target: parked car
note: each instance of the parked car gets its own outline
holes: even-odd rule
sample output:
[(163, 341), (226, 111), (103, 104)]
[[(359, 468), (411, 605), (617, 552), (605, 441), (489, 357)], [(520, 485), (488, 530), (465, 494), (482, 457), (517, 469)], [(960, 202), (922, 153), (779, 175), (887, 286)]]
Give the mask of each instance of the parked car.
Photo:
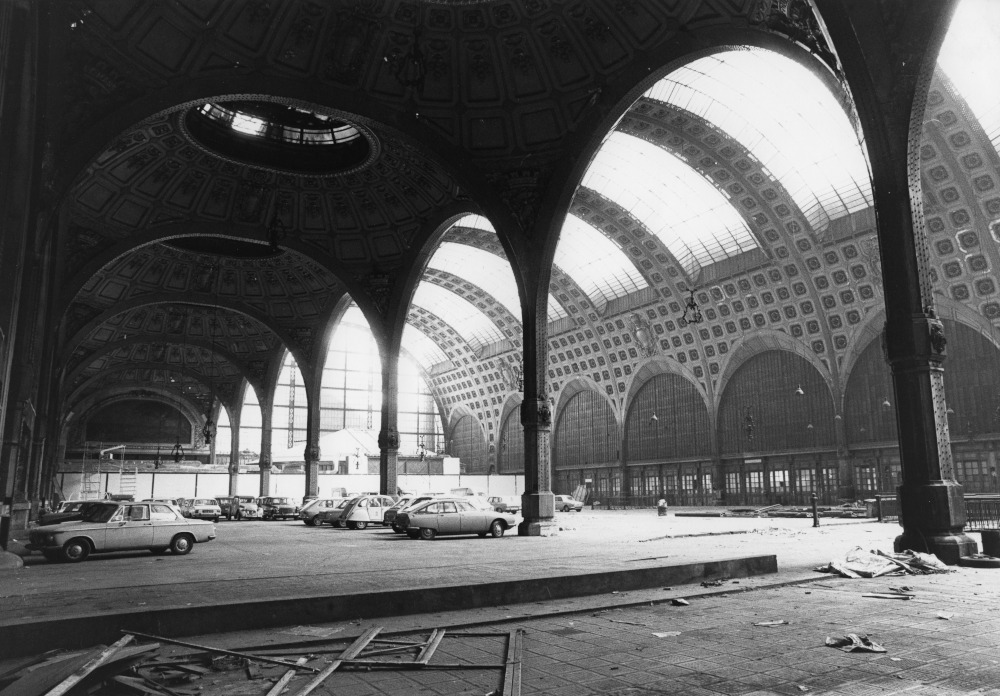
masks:
[(322, 524), (327, 523), (336, 526), (346, 527), (346, 520), (343, 524), (339, 524), (341, 514), (354, 498), (350, 497), (339, 500), (326, 510), (317, 515), (318, 524)]
[(490, 509), (482, 509), (463, 497), (449, 497), (432, 500), (406, 511), (397, 514), (396, 523), (404, 527), (409, 538), (430, 540), (441, 534), (478, 534), (481, 538), (486, 536), (502, 537), (506, 530), (516, 526), (516, 518), (511, 514)]
[(391, 527), (395, 533), (403, 533), (406, 531), (404, 527), (399, 526), (396, 522), (396, 518), (400, 512), (407, 510), (434, 499), (438, 495), (434, 494), (426, 494), (417, 496), (409, 496), (405, 504), (399, 505), (399, 501), (383, 513), (383, 525)]
[(92, 553), (145, 549), (159, 555), (169, 550), (178, 556), (189, 553), (195, 543), (210, 541), (216, 537), (214, 524), (206, 521), (185, 519), (176, 507), (165, 503), (125, 503), (110, 501), (102, 501), (88, 509), (81, 520), (54, 525), (43, 525), (30, 530), (27, 548), (39, 551), (50, 561), (64, 560), (70, 562), (82, 562)]
[(306, 524), (312, 526), (316, 526), (322, 523), (321, 515), (329, 510), (335, 508), (340, 502), (348, 500), (345, 498), (336, 497), (323, 499), (317, 498), (305, 504), (299, 511), (298, 516)]
[(207, 519), (218, 522), (223, 510), (215, 499), (207, 498), (195, 498), (193, 499), (185, 499), (184, 503), (180, 508), (183, 515), (188, 518)]
[(384, 512), (394, 505), (395, 501), (390, 496), (382, 495), (364, 495), (353, 498), (342, 510), (337, 518), (337, 526), (353, 529), (364, 529), (370, 524), (378, 524), (382, 522)]
[(46, 525), (57, 524), (81, 519), (86, 510), (103, 501), (78, 501), (64, 501), (58, 505), (55, 511), (40, 515), (39, 520), (39, 525)]
[(293, 519), (298, 515), (299, 507), (292, 498), (286, 497), (267, 496), (259, 498), (257, 501), (260, 508), (262, 519), (267, 520), (284, 519)]
[[(261, 512), (256, 500), (253, 496), (237, 496), (239, 499), (240, 519), (261, 519)], [(232, 496), (217, 496), (216, 500), (221, 509), (221, 514), (229, 518)]]
[(159, 499), (143, 499), (138, 502), (155, 502), (164, 503), (172, 505), (176, 507), (180, 507), (180, 503), (178, 499)]
[(521, 509), (521, 500), (519, 496), (490, 496), (487, 500), (497, 512), (509, 512), (516, 515)]
[(577, 512), (581, 512), (584, 504), (580, 501), (575, 499), (568, 495), (555, 495), (555, 508), (557, 511), (568, 512), (572, 510)]

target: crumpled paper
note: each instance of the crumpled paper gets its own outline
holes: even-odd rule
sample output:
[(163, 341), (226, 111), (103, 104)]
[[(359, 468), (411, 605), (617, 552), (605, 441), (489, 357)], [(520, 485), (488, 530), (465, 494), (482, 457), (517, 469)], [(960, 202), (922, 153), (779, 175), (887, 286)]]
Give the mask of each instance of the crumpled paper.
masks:
[(838, 638), (826, 637), (826, 646), (838, 648), (846, 652), (869, 652), (882, 653), (887, 652), (885, 648), (879, 644), (872, 641), (866, 636), (860, 636), (853, 634), (848, 634), (843, 638)]

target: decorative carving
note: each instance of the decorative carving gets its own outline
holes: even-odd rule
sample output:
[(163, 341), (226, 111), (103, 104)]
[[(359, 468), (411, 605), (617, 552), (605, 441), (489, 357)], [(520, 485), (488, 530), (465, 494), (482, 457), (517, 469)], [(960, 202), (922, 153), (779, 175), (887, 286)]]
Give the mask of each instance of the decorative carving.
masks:
[(398, 431), (394, 428), (388, 428), (390, 429), (380, 431), (378, 441), (380, 449), (385, 450), (398, 450), (400, 442)]
[(930, 341), (932, 349), (936, 355), (943, 355), (947, 344), (947, 340), (944, 334), (943, 327), (940, 323), (935, 322), (930, 325), (929, 335), (930, 333)]
[(392, 292), (393, 282), (392, 276), (386, 273), (380, 273), (374, 272), (361, 279), (366, 291), (379, 313), (385, 315), (387, 311)]
[(657, 351), (657, 347), (650, 324), (646, 319), (637, 313), (633, 313), (629, 316), (631, 332), (643, 355), (647, 357), (655, 355)]
[(315, 462), (319, 460), (321, 455), (321, 451), (319, 445), (308, 445), (305, 450), (305, 458), (306, 462)]
[(490, 181), (499, 191), (503, 201), (519, 224), (522, 230), (528, 234), (532, 231), (538, 211), (539, 202), (542, 195), (543, 184), (541, 171), (537, 169), (524, 169), (494, 174), (488, 177)]
[(348, 82), (356, 82), (359, 78), (362, 67), (368, 62), (369, 53), (377, 42), (373, 40), (375, 35), (382, 30), (381, 24), (370, 16), (371, 10), (364, 10), (360, 4), (349, 10), (338, 12), (334, 31), (329, 45), (332, 47), (325, 55), (324, 79)]

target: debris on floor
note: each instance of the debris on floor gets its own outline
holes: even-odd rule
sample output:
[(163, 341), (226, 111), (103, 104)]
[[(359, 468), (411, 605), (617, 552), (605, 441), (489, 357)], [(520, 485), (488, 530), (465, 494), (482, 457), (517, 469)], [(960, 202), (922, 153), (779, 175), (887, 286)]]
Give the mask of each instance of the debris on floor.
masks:
[(881, 551), (866, 551), (856, 546), (841, 559), (831, 560), (828, 565), (815, 568), (817, 572), (831, 573), (851, 578), (873, 578), (885, 575), (947, 573), (954, 570), (942, 562), (935, 555), (908, 550), (898, 553), (888, 554)]
[(690, 603), (686, 600), (682, 598), (675, 598), (670, 601), (673, 606), (688, 606)]
[(653, 632), (652, 635), (658, 638), (673, 637), (681, 635), (681, 631), (666, 631), (664, 632)]
[[(274, 696), (284, 693), (305, 696), (324, 684), (336, 671), (417, 670), (469, 670), (498, 671), (500, 688), (495, 693), (520, 694), (524, 630), (516, 629), (505, 632), (463, 632), (432, 629), (428, 636), (381, 636), (382, 626), (367, 628), (359, 637), (310, 640), (301, 644), (271, 644), (235, 650), (214, 647), (131, 631), (111, 646), (99, 645), (84, 651), (53, 651), (19, 664), (17, 668), (0, 675), (0, 694), (31, 696), (95, 695), (106, 696), (209, 696), (213, 694), (264, 694)], [(502, 659), (480, 663), (431, 661), (444, 638), (505, 640), (506, 648)], [(130, 644), (138, 638), (155, 642), (143, 645)], [(193, 649), (178, 655), (177, 647)]]
[(866, 636), (861, 636), (852, 633), (847, 635), (843, 638), (837, 638), (827, 637), (825, 645), (835, 647), (846, 652), (873, 652), (882, 653), (887, 652), (885, 648), (879, 644), (872, 641)]
[(753, 623), (754, 626), (766, 627), (770, 627), (782, 625), (789, 625), (789, 621), (783, 620), (769, 620)]

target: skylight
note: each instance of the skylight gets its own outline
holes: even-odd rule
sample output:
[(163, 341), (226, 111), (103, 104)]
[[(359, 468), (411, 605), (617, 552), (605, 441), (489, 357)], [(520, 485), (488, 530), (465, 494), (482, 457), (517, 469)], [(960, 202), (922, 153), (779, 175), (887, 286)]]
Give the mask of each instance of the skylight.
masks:
[(413, 298), (413, 304), (431, 312), (455, 330), (469, 345), (472, 350), (477, 351), (487, 344), (499, 341), (507, 338), (492, 321), (478, 308), (452, 291), (423, 280), (418, 286)]
[(687, 271), (694, 277), (701, 267), (759, 247), (742, 217), (724, 194), (684, 162), (661, 148), (621, 132), (614, 132), (605, 141), (583, 179), (583, 185), (593, 189), (626, 209), (652, 233), (656, 235)]
[(994, 0), (963, 0), (957, 6), (938, 58), (938, 64), (969, 106), (996, 150), (1000, 153), (1000, 84), (997, 67), (1000, 62), (1000, 4)]
[(431, 367), (437, 364), (448, 361), (447, 356), (433, 340), (421, 331), (410, 324), (405, 324), (402, 339), (403, 350), (407, 353), (425, 370), (429, 371)]
[(520, 303), (514, 275), (508, 263), (503, 259), (492, 253), (469, 245), (445, 242), (437, 248), (427, 267), (446, 272), (466, 280), (470, 283), (483, 289), (499, 302), (520, 322), (521, 316)]
[(621, 249), (604, 234), (573, 214), (567, 216), (562, 228), (554, 260), (555, 265), (570, 276), (588, 296), (591, 301), (601, 312), (609, 301), (649, 286), (636, 266)]
[(702, 117), (740, 142), (785, 187), (816, 231), (822, 230), (830, 221), (872, 206), (869, 170), (859, 139), (837, 97), (807, 69), (790, 59), (766, 50), (753, 49), (723, 52), (699, 59), (671, 73), (647, 92), (648, 97), (680, 107)]

